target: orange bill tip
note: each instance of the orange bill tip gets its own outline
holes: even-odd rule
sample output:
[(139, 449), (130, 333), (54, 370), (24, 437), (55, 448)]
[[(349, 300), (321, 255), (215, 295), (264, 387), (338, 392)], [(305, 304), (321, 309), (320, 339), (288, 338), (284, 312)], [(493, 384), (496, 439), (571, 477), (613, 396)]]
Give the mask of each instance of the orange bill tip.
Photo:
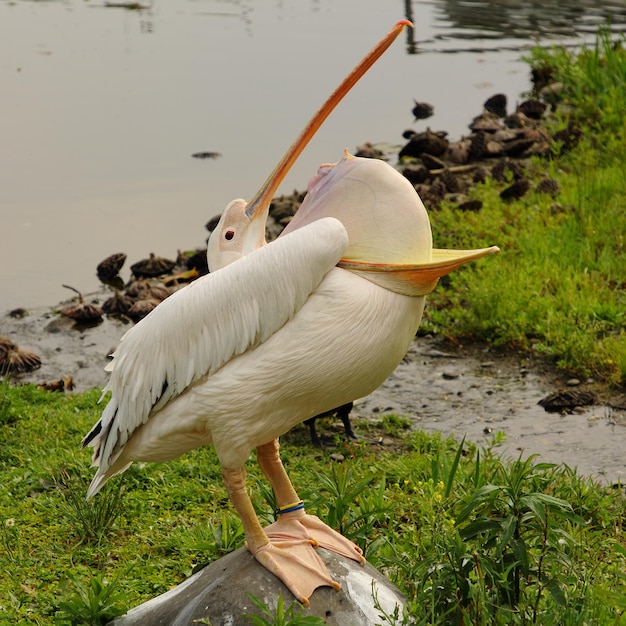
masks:
[(433, 291), (439, 279), (468, 262), (490, 255), (499, 253), (500, 249), (496, 245), (488, 248), (470, 250), (432, 249), (432, 259), (429, 263), (411, 264), (394, 264), (372, 263), (348, 260), (339, 260), (338, 267), (355, 272), (374, 283), (395, 292), (410, 296), (424, 296)]

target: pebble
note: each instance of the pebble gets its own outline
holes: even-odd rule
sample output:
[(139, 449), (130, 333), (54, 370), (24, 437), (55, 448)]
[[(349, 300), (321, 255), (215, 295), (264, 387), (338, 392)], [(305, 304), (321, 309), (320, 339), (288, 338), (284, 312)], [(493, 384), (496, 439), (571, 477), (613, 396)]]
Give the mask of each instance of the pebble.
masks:
[(333, 453), (329, 455), (331, 460), (338, 462), (342, 462), (345, 461), (345, 457), (343, 454), (339, 453)]
[(442, 373), (442, 377), (446, 380), (453, 380), (459, 378), (460, 375), (458, 373), (449, 371), (445, 371)]
[(581, 382), (579, 379), (575, 378), (570, 378), (566, 383), (566, 385), (571, 387), (576, 386), (578, 386), (582, 383)]

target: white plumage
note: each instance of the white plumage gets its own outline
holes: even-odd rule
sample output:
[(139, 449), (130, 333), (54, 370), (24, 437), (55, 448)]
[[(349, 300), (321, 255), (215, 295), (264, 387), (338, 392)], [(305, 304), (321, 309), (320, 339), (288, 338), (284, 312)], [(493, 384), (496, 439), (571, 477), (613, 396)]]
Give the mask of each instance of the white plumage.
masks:
[[(424, 298), (440, 277), (461, 264), (497, 250), (433, 251), (429, 219), (413, 185), (385, 162), (345, 156), (338, 164), (321, 166), (309, 185), (307, 198), (283, 235), (269, 245), (264, 243), (264, 226), (271, 197), (291, 163), (344, 93), (397, 36), (406, 23), (399, 23), (350, 75), (316, 115), (250, 204), (240, 199), (229, 204), (209, 241), (208, 259), (213, 272), (170, 296), (123, 337), (108, 368), (112, 374), (102, 396), (111, 396), (101, 418), (82, 443), (94, 447), (93, 463), (98, 468), (87, 494), (92, 497), (111, 476), (126, 469), (133, 461), (166, 461), (202, 445), (214, 444), (231, 500), (242, 520), (249, 551), (304, 603), (318, 585), (335, 585), (313, 547), (322, 546), (361, 562), (361, 550), (313, 516), (307, 515), (279, 459), (277, 438), (299, 422), (369, 394), (387, 378), (405, 354), (414, 337), (423, 312)], [(244, 464), (255, 447), (259, 464), (275, 491), (280, 519), (263, 531), (246, 492)]]
[[(228, 405), (232, 398), (212, 397), (209, 391), (195, 389), (199, 385), (211, 389), (215, 374), (232, 360), (266, 342), (300, 311), (328, 273), (340, 259), (348, 241), (346, 231), (337, 219), (329, 218), (316, 222), (243, 258), (220, 271), (206, 275), (173, 294), (124, 335), (107, 368), (112, 375), (102, 395), (112, 394), (99, 423), (93, 429), (94, 460), (99, 468), (87, 496), (93, 496), (110, 476), (126, 468), (132, 460), (165, 460), (175, 458), (189, 449), (211, 442), (209, 425), (189, 424), (185, 415), (178, 414), (169, 433), (180, 435), (186, 427), (208, 431), (204, 442), (191, 441), (184, 449), (169, 449), (167, 442), (159, 443), (157, 449), (162, 458), (154, 459), (154, 452), (145, 459), (136, 443), (122, 454), (129, 438), (150, 419), (150, 425), (141, 432), (141, 440), (148, 440), (159, 412), (181, 394), (192, 390), (208, 399), (208, 406), (195, 419), (201, 423), (213, 402)], [(136, 458), (127, 458), (132, 447)]]

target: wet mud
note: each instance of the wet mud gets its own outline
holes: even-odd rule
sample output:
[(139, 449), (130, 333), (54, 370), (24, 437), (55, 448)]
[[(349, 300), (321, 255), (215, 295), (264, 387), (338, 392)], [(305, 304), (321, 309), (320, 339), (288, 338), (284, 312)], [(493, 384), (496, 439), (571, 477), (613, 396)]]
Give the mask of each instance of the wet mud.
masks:
[[(506, 438), (500, 449), (508, 456), (539, 454), (541, 461), (565, 464), (606, 484), (626, 483), (626, 455), (623, 448), (626, 435), (626, 396), (607, 391), (599, 382), (582, 381), (575, 389), (593, 391), (597, 399), (596, 404), (561, 412), (548, 412), (537, 403), (549, 394), (561, 390), (574, 388), (565, 374), (551, 367), (536, 356), (500, 351), (485, 345), (466, 345), (454, 344), (439, 337), (423, 336), (416, 339), (399, 367), (377, 391), (355, 403), (352, 415), (357, 420), (379, 421), (384, 415), (392, 413), (409, 417), (414, 428), (453, 436), (459, 440), (463, 437), (481, 447), (489, 445), (495, 433), (503, 432)], [(4, 314), (0, 320), (0, 333), (21, 347), (36, 352), (43, 361), (39, 369), (17, 376), (15, 381), (39, 384), (71, 380), (74, 393), (106, 385), (108, 375), (104, 370), (108, 357), (132, 322), (106, 316), (101, 323), (87, 327), (57, 313), (67, 302), (56, 307), (37, 309), (18, 319)], [(97, 304), (110, 294), (104, 291), (100, 294), (93, 294), (86, 299)], [(321, 434), (329, 423), (321, 421), (317, 426)]]

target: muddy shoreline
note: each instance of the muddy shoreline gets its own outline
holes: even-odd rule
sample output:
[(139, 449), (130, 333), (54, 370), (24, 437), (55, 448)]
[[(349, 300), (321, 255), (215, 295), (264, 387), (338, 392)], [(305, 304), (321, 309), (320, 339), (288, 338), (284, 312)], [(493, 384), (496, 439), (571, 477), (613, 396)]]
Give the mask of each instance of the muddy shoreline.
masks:
[[(456, 344), (443, 338), (427, 335), (418, 337), (397, 369), (377, 391), (357, 402), (352, 414), (356, 420), (378, 421), (386, 414), (393, 413), (409, 417), (413, 428), (455, 436), (459, 440), (463, 437), (480, 446), (488, 446), (494, 434), (500, 431), (507, 437), (501, 449), (509, 456), (539, 454), (542, 461), (567, 464), (605, 484), (626, 483), (626, 457), (623, 443), (626, 436), (626, 395), (610, 390), (597, 381), (582, 381), (575, 388), (593, 391), (598, 399), (595, 404), (566, 412), (548, 413), (537, 402), (554, 391), (572, 388), (570, 377), (533, 354), (498, 350), (485, 344)], [(3, 314), (0, 324), (0, 332), (22, 348), (34, 351), (41, 357), (42, 365), (39, 369), (14, 377), (15, 382), (41, 384), (71, 378), (74, 393), (106, 385), (108, 375), (104, 370), (108, 357), (132, 322), (114, 317), (105, 317), (101, 323), (87, 327), (57, 313), (67, 302), (54, 307), (35, 309), (19, 319)], [(111, 293), (104, 289), (85, 298), (90, 302), (99, 303)], [(334, 425), (323, 421), (318, 427), (322, 434)]]
[[(386, 412), (407, 416), (416, 428), (466, 438), (480, 445), (487, 445), (498, 430), (505, 433), (504, 451), (511, 456), (539, 454), (544, 462), (564, 463), (608, 483), (626, 482), (626, 457), (622, 446), (626, 432), (626, 394), (614, 391), (597, 381), (576, 381), (533, 354), (498, 351), (487, 345), (465, 345), (426, 335), (414, 342), (404, 361), (377, 391), (356, 403), (353, 416), (365, 420), (379, 420)], [(434, 211), (444, 199), (463, 211), (480, 211), (481, 203), (468, 197), (469, 189), (491, 177), (500, 184), (502, 201), (511, 202), (533, 189), (552, 197), (558, 211), (559, 183), (549, 178), (539, 179), (529, 166), (531, 156), (550, 154), (552, 138), (561, 142), (563, 150), (571, 149), (580, 138), (580, 130), (572, 125), (550, 138), (546, 121), (557, 105), (560, 87), (547, 75), (532, 78), (539, 99), (528, 99), (507, 116), (505, 96), (497, 94), (485, 102), (483, 112), (472, 120), (470, 136), (451, 142), (445, 132), (407, 132), (405, 147), (365, 144), (356, 150), (356, 155), (385, 159), (394, 164), (413, 183), (429, 210)], [(60, 314), (62, 307), (81, 308), (76, 298), (52, 307), (7, 313), (0, 318), (0, 335), (40, 356), (41, 368), (18, 376), (16, 380), (78, 391), (106, 386), (107, 378), (104, 368), (123, 333), (181, 284), (207, 272), (205, 250), (195, 250), (171, 260), (152, 258), (131, 264), (131, 280), (123, 281), (119, 275), (127, 255), (112, 255), (97, 267), (99, 277), (112, 285), (84, 298), (86, 306), (103, 307), (108, 314), (89, 324)], [(304, 195), (298, 192), (273, 199), (267, 227), (268, 241), (277, 236), (295, 213)], [(537, 403), (548, 395), (573, 389), (594, 396), (593, 402), (570, 406), (566, 411), (548, 412)], [(430, 104), (422, 111), (412, 111), (420, 119), (432, 115)], [(116, 310), (106, 307), (117, 289)], [(206, 224), (209, 231), (215, 226), (218, 216)]]

